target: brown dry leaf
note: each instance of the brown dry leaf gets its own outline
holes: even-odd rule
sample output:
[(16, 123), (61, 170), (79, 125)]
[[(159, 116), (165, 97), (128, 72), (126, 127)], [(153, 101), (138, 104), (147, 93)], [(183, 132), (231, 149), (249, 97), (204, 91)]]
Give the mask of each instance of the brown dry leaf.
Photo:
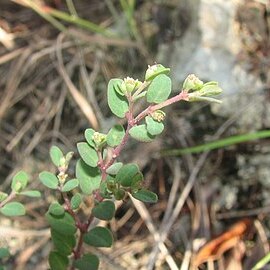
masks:
[(216, 260), (228, 250), (235, 246), (239, 241), (240, 239), (245, 233), (252, 223), (252, 219), (244, 219), (236, 223), (229, 229), (217, 237), (213, 239), (203, 246), (195, 256), (194, 260), (193, 261), (193, 267), (197, 267), (201, 264), (209, 260)]

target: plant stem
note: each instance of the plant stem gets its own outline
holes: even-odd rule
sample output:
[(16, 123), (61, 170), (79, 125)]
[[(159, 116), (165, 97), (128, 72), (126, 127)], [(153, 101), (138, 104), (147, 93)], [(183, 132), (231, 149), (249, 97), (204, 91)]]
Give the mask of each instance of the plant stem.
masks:
[(142, 120), (143, 118), (152, 113), (158, 110), (168, 106), (174, 103), (178, 102), (182, 100), (188, 101), (189, 96), (188, 95), (187, 91), (183, 90), (177, 95), (165, 101), (155, 105), (151, 105), (149, 106), (137, 116), (134, 120), (135, 123), (133, 124), (136, 124)]
[(10, 201), (16, 197), (16, 193), (13, 191), (12, 191), (5, 200), (3, 200), (0, 204), (0, 208), (1, 208)]

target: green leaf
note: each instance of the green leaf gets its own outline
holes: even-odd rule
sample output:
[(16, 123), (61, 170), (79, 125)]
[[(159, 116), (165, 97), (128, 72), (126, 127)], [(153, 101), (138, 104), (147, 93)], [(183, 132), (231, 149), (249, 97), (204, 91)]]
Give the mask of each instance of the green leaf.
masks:
[(75, 235), (69, 235), (68, 237), (64, 234), (62, 234), (52, 229), (51, 232), (51, 236), (54, 247), (59, 253), (66, 256), (71, 254), (73, 249), (74, 248), (76, 244), (76, 240)]
[(156, 203), (158, 200), (158, 198), (156, 194), (150, 191), (145, 189), (141, 189), (136, 192), (132, 193), (132, 195), (134, 198), (143, 202), (150, 203)]
[(85, 254), (79, 259), (75, 260), (74, 265), (77, 269), (82, 270), (98, 270), (99, 266), (99, 260), (97, 256), (92, 254)]
[(86, 194), (92, 194), (93, 191), (99, 188), (100, 183), (101, 179), (101, 175), (100, 171), (97, 167), (95, 168), (92, 167), (87, 165), (84, 161), (80, 159), (80, 160), (77, 161), (76, 168), (76, 178), (79, 180), (79, 184), (82, 191)]
[(130, 136), (135, 139), (142, 142), (151, 142), (155, 137), (148, 132), (145, 124), (141, 124), (143, 125), (138, 125), (131, 128), (129, 131)]
[(106, 172), (107, 174), (116, 175), (120, 169), (123, 165), (123, 163), (121, 162), (117, 162), (113, 164), (108, 168), (107, 168)]
[(8, 194), (4, 192), (0, 191), (0, 202), (3, 202), (8, 196)]
[(57, 202), (55, 202), (51, 204), (48, 210), (49, 213), (56, 216), (62, 216), (65, 212), (65, 211), (62, 205), (61, 205)]
[(62, 192), (68, 192), (72, 190), (78, 186), (79, 184), (79, 183), (78, 179), (70, 179), (72, 180), (67, 181), (64, 185), (62, 189)]
[(52, 229), (60, 233), (68, 235), (74, 235), (77, 229), (75, 225), (75, 222), (72, 216), (66, 212), (61, 216), (56, 216), (51, 214), (47, 212), (46, 214), (46, 218)]
[(28, 190), (20, 192), (20, 195), (22, 195), (30, 197), (37, 197), (35, 198), (41, 197), (41, 193), (39, 191), (35, 190)]
[(0, 259), (2, 259), (6, 257), (10, 256), (10, 253), (8, 249), (6, 248), (0, 248)]
[(50, 149), (50, 156), (52, 161), (54, 165), (58, 167), (62, 165), (64, 157), (64, 156), (61, 150), (56, 146), (52, 146)]
[(72, 195), (71, 202), (71, 208), (74, 209), (78, 209), (80, 205), (82, 202), (82, 196), (78, 193), (76, 193), (73, 197)]
[(0, 209), (0, 211), (1, 213), (6, 216), (20, 216), (25, 215), (25, 208), (21, 203), (17, 202), (10, 202), (6, 204)]
[(52, 173), (46, 171), (39, 173), (39, 178), (42, 183), (47, 187), (51, 189), (57, 189), (58, 187), (58, 178)]
[(49, 255), (49, 263), (51, 270), (67, 270), (67, 269), (69, 262), (68, 257), (63, 255), (56, 251), (51, 251)]
[(95, 144), (93, 140), (93, 136), (95, 132), (95, 130), (90, 128), (88, 128), (87, 130), (86, 128), (84, 135), (87, 142), (90, 146), (95, 147)]
[(121, 125), (114, 125), (110, 130), (107, 135), (107, 144), (112, 147), (114, 147), (120, 144), (122, 140), (125, 135), (125, 130), (123, 126)]
[(164, 74), (161, 74), (154, 78), (152, 82), (148, 88), (146, 98), (147, 96), (147, 102), (152, 103), (160, 103), (166, 100), (169, 96), (171, 92), (171, 80), (168, 76)]
[(129, 107), (126, 97), (119, 94), (118, 90), (123, 80), (119, 79), (111, 79), (109, 82), (107, 91), (108, 103), (109, 107), (111, 110), (113, 114), (114, 114), (120, 118), (124, 118), (125, 117), (125, 113), (128, 111)]
[(140, 172), (138, 166), (135, 164), (131, 163), (123, 166), (119, 171), (116, 176), (116, 182), (118, 182), (123, 186), (128, 187), (132, 184), (132, 180), (135, 175)]
[(133, 192), (137, 192), (139, 188), (140, 190), (141, 186), (142, 181), (143, 183), (144, 178), (142, 173), (140, 172), (136, 174), (132, 179), (131, 183), (129, 183), (129, 187), (131, 187), (132, 191)]
[(12, 190), (16, 192), (20, 192), (22, 190), (27, 186), (28, 180), (28, 176), (24, 171), (20, 171), (13, 177), (11, 186)]
[(99, 203), (92, 209), (92, 215), (101, 220), (110, 220), (114, 217), (115, 211), (115, 204), (111, 201), (107, 200)]
[(86, 143), (84, 142), (82, 142), (77, 144), (78, 151), (81, 157), (86, 164), (92, 167), (96, 167), (98, 162), (98, 156), (96, 151)]
[(155, 121), (152, 117), (148, 116), (145, 118), (147, 131), (152, 135), (154, 136), (155, 135), (159, 135), (164, 129), (164, 124), (161, 122)]
[(107, 228), (98, 226), (92, 229), (87, 233), (85, 234), (83, 239), (85, 243), (91, 246), (98, 247), (111, 247), (113, 242), (113, 238), (111, 232)]

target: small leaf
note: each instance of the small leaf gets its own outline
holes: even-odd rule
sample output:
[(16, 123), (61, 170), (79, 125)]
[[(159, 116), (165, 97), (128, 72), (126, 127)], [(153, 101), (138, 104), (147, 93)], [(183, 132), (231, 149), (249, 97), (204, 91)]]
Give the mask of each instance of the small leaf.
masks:
[(12, 190), (16, 192), (20, 192), (22, 190), (27, 186), (28, 180), (28, 176), (24, 171), (20, 171), (13, 177), (11, 186)]
[(101, 220), (110, 220), (114, 217), (115, 211), (115, 204), (111, 201), (107, 200), (99, 203), (92, 209), (92, 215)]
[(84, 239), (83, 239), (85, 243), (91, 246), (98, 247), (111, 247), (113, 242), (113, 238), (111, 232), (107, 228), (101, 227), (100, 228), (99, 226), (92, 229), (87, 233), (84, 235)]
[(63, 255), (56, 251), (51, 251), (49, 255), (49, 263), (51, 270), (66, 270), (69, 263), (68, 257)]
[(54, 215), (57, 216), (62, 216), (65, 212), (65, 211), (62, 205), (61, 205), (57, 202), (55, 202), (51, 204), (48, 211), (49, 213)]
[(160, 103), (166, 100), (169, 96), (171, 92), (171, 80), (168, 76), (164, 74), (161, 74), (154, 78), (152, 82), (148, 88), (147, 93), (147, 102), (152, 103)]
[(10, 256), (10, 253), (8, 249), (6, 248), (0, 248), (0, 259), (2, 259), (6, 257)]
[(107, 174), (116, 175), (120, 169), (123, 165), (123, 163), (121, 162), (117, 162), (113, 164), (106, 170), (106, 172)]
[(144, 142), (151, 142), (155, 137), (148, 132), (145, 124), (141, 124), (143, 125), (139, 125), (132, 127), (129, 131), (129, 135), (130, 133), (131, 137), (139, 141)]
[(150, 203), (156, 203), (158, 200), (158, 198), (156, 194), (148, 190), (142, 189), (134, 193), (132, 193), (132, 195), (134, 198), (143, 202)]
[(98, 168), (96, 167), (94, 168), (87, 165), (84, 161), (80, 159), (80, 160), (77, 161), (76, 168), (76, 177), (79, 181), (79, 184), (82, 191), (86, 194), (91, 194), (94, 190), (98, 189), (100, 184), (101, 178), (101, 174)]
[(0, 191), (0, 202), (3, 202), (8, 196), (8, 194), (4, 192)]
[(148, 116), (145, 118), (147, 131), (152, 135), (159, 135), (164, 129), (164, 124), (161, 122), (155, 121), (152, 117)]
[(71, 254), (74, 247), (75, 247), (76, 243), (75, 235), (69, 235), (68, 237), (64, 234), (62, 234), (52, 229), (51, 232), (51, 236), (54, 247), (60, 254), (65, 255), (69, 255)]
[(96, 151), (86, 143), (84, 142), (82, 142), (77, 144), (78, 151), (81, 157), (86, 164), (92, 167), (96, 167), (98, 162), (98, 156)]
[(62, 192), (68, 192), (72, 190), (78, 186), (79, 184), (79, 183), (78, 179), (70, 179), (72, 180), (67, 181), (64, 185), (62, 189)]
[(119, 118), (123, 118), (125, 117), (125, 113), (128, 111), (129, 107), (128, 102), (125, 96), (120, 95), (118, 91), (120, 86), (123, 81), (124, 80), (118, 79), (111, 79), (109, 82), (107, 91), (108, 103), (110, 110), (111, 108), (112, 113), (119, 117)]
[(62, 165), (61, 163), (63, 162), (64, 156), (61, 150), (56, 146), (52, 146), (50, 149), (50, 156), (52, 161), (54, 165), (58, 167)]
[(77, 269), (82, 270), (98, 270), (99, 266), (99, 260), (97, 256), (92, 254), (85, 254), (79, 259), (75, 260), (74, 265)]
[(84, 135), (87, 142), (90, 146), (95, 147), (95, 144), (93, 140), (93, 136), (95, 132), (95, 130), (90, 128), (88, 128), (87, 130), (86, 128)]
[(78, 209), (80, 205), (82, 202), (82, 196), (78, 193), (76, 193), (71, 199), (71, 208), (74, 209)]
[(51, 189), (57, 189), (58, 187), (58, 178), (53, 174), (49, 172), (45, 171), (39, 174), (39, 178), (42, 183), (47, 187)]
[(30, 197), (37, 197), (35, 198), (41, 197), (41, 193), (39, 191), (35, 190), (28, 190), (20, 192), (20, 195), (22, 195)]
[(112, 147), (114, 147), (120, 144), (122, 140), (125, 135), (125, 130), (123, 126), (121, 125), (114, 125), (110, 130), (107, 135), (107, 144)]
[(75, 222), (71, 215), (66, 212), (61, 216), (56, 216), (51, 214), (47, 212), (46, 214), (46, 218), (52, 229), (60, 233), (68, 235), (74, 235), (77, 229), (75, 225)]
[(0, 210), (1, 213), (6, 216), (20, 216), (25, 215), (25, 208), (21, 203), (17, 202), (12, 202), (5, 204)]
[(135, 164), (134, 164), (130, 163), (132, 164), (127, 164), (122, 167), (119, 171), (116, 176), (116, 182), (118, 182), (123, 186), (128, 187), (132, 184), (132, 180), (135, 175), (140, 172), (138, 166)]

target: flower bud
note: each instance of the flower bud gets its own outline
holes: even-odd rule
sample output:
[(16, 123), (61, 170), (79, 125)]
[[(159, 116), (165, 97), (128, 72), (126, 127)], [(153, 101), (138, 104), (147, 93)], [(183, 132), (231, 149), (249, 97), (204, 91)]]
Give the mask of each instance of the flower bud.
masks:
[(163, 65), (159, 64), (156, 64), (151, 66), (149, 65), (148, 64), (148, 69), (146, 70), (145, 79), (147, 81), (152, 80), (157, 76), (161, 74), (168, 74), (170, 70), (169, 68), (165, 68)]
[(134, 90), (139, 88), (142, 83), (143, 82), (140, 82), (137, 78), (136, 80), (130, 77), (124, 78), (124, 81), (123, 81), (120, 87), (123, 93), (130, 92), (130, 93), (134, 91)]
[(158, 122), (160, 122), (164, 121), (166, 115), (165, 112), (164, 112), (161, 110), (156, 110), (158, 111), (154, 111), (151, 115), (154, 120)]
[(209, 83), (203, 85), (203, 87), (197, 92), (199, 92), (201, 96), (212, 96), (220, 94), (222, 91), (223, 90), (219, 87), (217, 82), (213, 82), (213, 84), (209, 84)]
[(94, 132), (93, 136), (92, 137), (92, 138), (94, 142), (98, 148), (102, 147), (106, 142), (106, 137), (108, 137), (104, 134), (98, 132)]
[(183, 89), (187, 91), (192, 90), (199, 90), (203, 85), (203, 81), (201, 81), (198, 77), (193, 74), (189, 74), (191, 75), (188, 75), (183, 84)]

